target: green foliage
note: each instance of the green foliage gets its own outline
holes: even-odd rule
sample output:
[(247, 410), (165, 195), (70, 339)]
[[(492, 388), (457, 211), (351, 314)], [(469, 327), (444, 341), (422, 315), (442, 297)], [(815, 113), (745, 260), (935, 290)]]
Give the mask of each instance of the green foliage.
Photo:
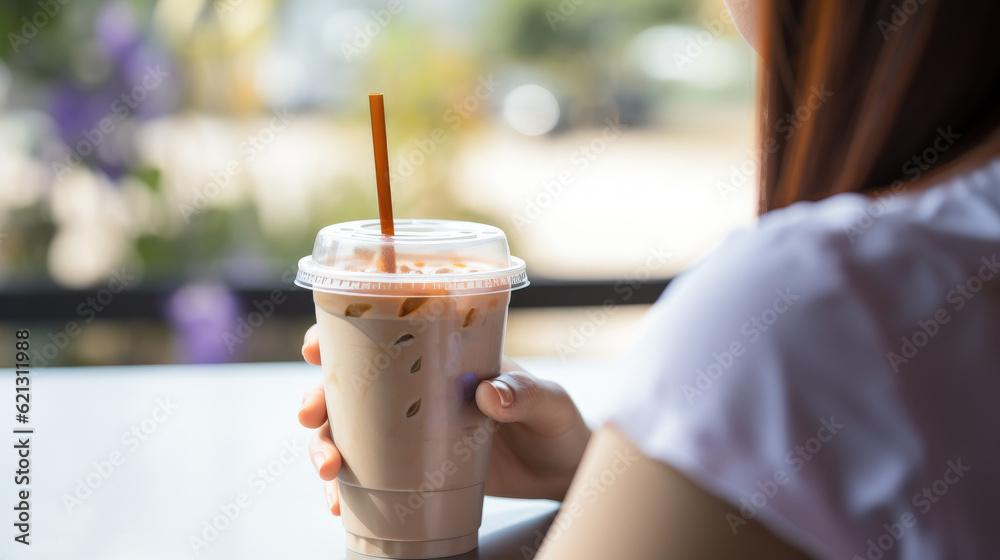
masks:
[(161, 177), (162, 173), (159, 169), (150, 167), (145, 167), (137, 170), (132, 174), (139, 179), (141, 183), (148, 187), (152, 192), (160, 192), (161, 188)]
[[(667, 21), (697, 21), (702, 1), (692, 0), (572, 0), (509, 0), (491, 3), (480, 19), (470, 18), (471, 29), (446, 34), (439, 25), (416, 17), (416, 2), (389, 24), (348, 72), (358, 92), (349, 104), (336, 107), (334, 125), (350, 130), (368, 119), (367, 91), (385, 91), (391, 170), (400, 172), (400, 158), (408, 157), (438, 129), (448, 136), (404, 178), (392, 184), (396, 217), (439, 217), (494, 223), (512, 229), (508, 217), (468, 209), (452, 195), (462, 186), (453, 184), (452, 165), (479, 127), (497, 114), (504, 87), (457, 121), (448, 119), (457, 107), (473, 98), (482, 78), (526, 71), (549, 77), (562, 104), (567, 91), (573, 96), (563, 104), (564, 115), (599, 114), (594, 123), (615, 112), (621, 90), (634, 98), (655, 93), (663, 84), (641, 84), (622, 67), (622, 54), (639, 31)], [(146, 162), (131, 162), (130, 175), (148, 188), (162, 226), (148, 228), (132, 242), (135, 255), (143, 261), (150, 276), (174, 276), (220, 270), (226, 258), (235, 254), (272, 262), (289, 262), (309, 251), (316, 231), (327, 224), (378, 216), (370, 159), (354, 162), (358, 170), (311, 194), (307, 214), (290, 219), (286, 230), (264, 234), (255, 202), (250, 197), (235, 206), (210, 207), (193, 216), (189, 224), (180, 219), (163, 181), (175, 170), (155, 168)], [(227, 34), (210, 1), (203, 4), (187, 43), (161, 37), (149, 22), (156, 4), (142, 0), (126, 0), (134, 11), (139, 32), (148, 47), (176, 63), (181, 74), (171, 83), (172, 93), (185, 110), (220, 112), (225, 119), (265, 112), (264, 102), (255, 88), (253, 67), (281, 29), (282, 1), (273, 2), (275, 21), (238, 40)], [(52, 17), (35, 15), (42, 10), (37, 0), (0, 0), (0, 55), (16, 80), (38, 82), (33, 91), (45, 92), (67, 82), (87, 90), (109, 87), (109, 76), (80, 80), (98, 46), (95, 20), (108, 1), (50, 0), (61, 11)], [(56, 228), (47, 214), (47, 200), (31, 208), (8, 212), (7, 225), (30, 243), (6, 254), (6, 261), (44, 271), (47, 250)], [(36, 95), (27, 105), (45, 111), (46, 95)], [(12, 43), (11, 37), (36, 27), (37, 34)], [(581, 117), (569, 126), (592, 124)]]
[(573, 0), (513, 0), (496, 4), (489, 39), (493, 47), (491, 51), (516, 59), (558, 63), (561, 58), (592, 49), (596, 47), (618, 49), (637, 31), (663, 22), (696, 16), (700, 3), (692, 0), (618, 0), (611, 2), (584, 0), (577, 5)]
[(151, 270), (160, 270), (167, 269), (174, 264), (177, 258), (177, 249), (172, 241), (162, 236), (156, 235), (141, 235), (135, 239), (135, 250), (138, 256), (147, 266)]

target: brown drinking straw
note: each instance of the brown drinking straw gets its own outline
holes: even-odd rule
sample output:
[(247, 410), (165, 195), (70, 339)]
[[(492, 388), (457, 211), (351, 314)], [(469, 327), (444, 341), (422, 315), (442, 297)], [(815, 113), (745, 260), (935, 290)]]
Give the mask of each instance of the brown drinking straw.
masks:
[[(370, 93), (369, 96), (376, 176), (378, 205), (381, 230), (383, 236), (394, 236), (394, 229), (392, 211), (385, 116), (383, 93)], [(377, 263), (378, 268), (386, 272), (396, 272), (394, 251), (390, 237), (387, 244), (383, 244)]]

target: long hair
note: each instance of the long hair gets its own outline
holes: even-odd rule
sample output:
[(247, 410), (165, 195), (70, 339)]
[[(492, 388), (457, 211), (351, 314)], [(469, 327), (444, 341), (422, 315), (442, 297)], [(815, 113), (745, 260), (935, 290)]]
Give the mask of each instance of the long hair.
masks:
[(818, 200), (841, 192), (884, 193), (917, 188), (1000, 154), (1000, 31), (1000, 2), (993, 0), (762, 0), (759, 14), (762, 63), (759, 76), (760, 213), (803, 200)]

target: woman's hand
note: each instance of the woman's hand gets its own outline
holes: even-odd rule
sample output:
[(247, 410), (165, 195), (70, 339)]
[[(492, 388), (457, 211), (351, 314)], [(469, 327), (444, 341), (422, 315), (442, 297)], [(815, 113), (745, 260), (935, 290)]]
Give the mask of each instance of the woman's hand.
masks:
[[(577, 469), (591, 433), (573, 402), (562, 387), (550, 381), (540, 380), (525, 372), (513, 361), (504, 358), (499, 377), (479, 383), (475, 396), (477, 405), (484, 414), (502, 424), (495, 434), (486, 493), (494, 496), (562, 500)], [(326, 409), (323, 383), (319, 382), (306, 391), (297, 419), (304, 427), (316, 429), (309, 443), (309, 456), (321, 479), (325, 481), (325, 491), (330, 511), (335, 515), (341, 514), (336, 479), (343, 461), (332, 439)], [(315, 325), (306, 332), (302, 353), (308, 363), (320, 366), (321, 360), (316, 330)]]

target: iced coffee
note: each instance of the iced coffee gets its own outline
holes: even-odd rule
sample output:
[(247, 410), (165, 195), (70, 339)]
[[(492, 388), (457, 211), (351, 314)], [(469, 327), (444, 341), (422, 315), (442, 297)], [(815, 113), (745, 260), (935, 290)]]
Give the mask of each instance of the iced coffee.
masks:
[[(476, 547), (492, 441), (497, 424), (481, 413), (473, 400), (479, 382), (499, 374), (510, 291), (527, 284), (523, 262), (509, 255), (506, 239), (500, 229), (473, 223), (426, 220), (397, 220), (392, 240), (378, 234), (377, 220), (335, 225), (320, 231), (313, 255), (302, 260), (297, 282), (314, 290), (328, 411), (333, 439), (344, 459), (338, 482), (349, 549), (365, 554), (401, 558), (430, 558), (460, 554)], [(385, 251), (392, 251), (393, 270), (385, 270)]]

